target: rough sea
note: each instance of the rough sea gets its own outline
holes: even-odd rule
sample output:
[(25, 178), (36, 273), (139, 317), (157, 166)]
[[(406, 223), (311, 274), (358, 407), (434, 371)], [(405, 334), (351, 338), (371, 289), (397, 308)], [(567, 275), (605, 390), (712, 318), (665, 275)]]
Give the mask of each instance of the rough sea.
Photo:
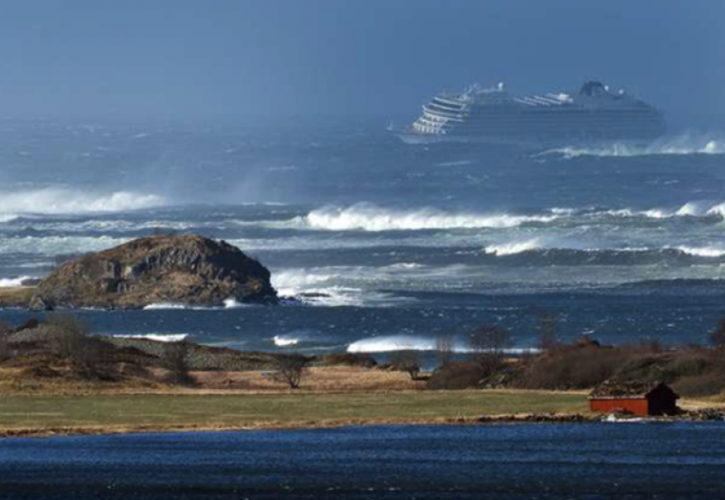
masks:
[[(180, 304), (156, 304), (144, 311), (79, 311), (97, 334), (143, 335), (260, 350), (381, 352), (401, 348), (431, 349), (439, 332), (454, 332), (463, 350), (467, 333), (485, 323), (509, 328), (517, 348), (535, 347), (539, 317), (555, 315), (561, 339), (573, 340), (585, 334), (607, 343), (655, 341), (673, 345), (705, 341), (725, 309), (725, 134), (702, 132), (675, 133), (647, 146), (612, 145), (541, 150), (520, 150), (460, 144), (407, 145), (385, 132), (385, 123), (360, 121), (313, 124), (289, 122), (251, 126), (213, 124), (22, 121), (0, 121), (0, 286), (13, 286), (28, 278), (41, 278), (68, 257), (117, 245), (136, 237), (163, 232), (195, 232), (231, 242), (268, 265), (280, 294), (300, 299), (279, 307), (242, 306), (214, 309), (189, 309)], [(0, 319), (17, 323), (30, 316), (26, 310), (2, 310)]]

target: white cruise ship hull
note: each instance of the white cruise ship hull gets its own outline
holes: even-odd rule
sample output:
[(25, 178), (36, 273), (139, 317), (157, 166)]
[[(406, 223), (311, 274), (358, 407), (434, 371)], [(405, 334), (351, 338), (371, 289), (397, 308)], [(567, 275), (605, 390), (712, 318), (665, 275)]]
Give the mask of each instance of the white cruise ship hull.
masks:
[(643, 144), (651, 142), (665, 133), (663, 116), (656, 108), (622, 92), (610, 93), (608, 88), (598, 82), (587, 82), (576, 96), (563, 93), (537, 96), (510, 97), (501, 86), (493, 89), (474, 88), (460, 95), (441, 94), (423, 107), (423, 114), (411, 125), (391, 132), (407, 144), (427, 144), (441, 142), (479, 143), (531, 147), (555, 147), (580, 144), (619, 143)]

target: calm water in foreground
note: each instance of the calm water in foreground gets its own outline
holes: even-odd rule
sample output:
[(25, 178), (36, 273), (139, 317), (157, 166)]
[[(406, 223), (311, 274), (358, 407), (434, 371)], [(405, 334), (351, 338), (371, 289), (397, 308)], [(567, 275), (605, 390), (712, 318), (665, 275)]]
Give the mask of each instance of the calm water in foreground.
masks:
[(326, 430), (239, 432), (0, 440), (0, 498), (4, 499), (162, 499), (321, 498), (340, 499), (417, 498), (456, 499), (475, 498), (518, 499), (710, 499), (723, 498), (725, 487), (725, 423), (668, 423), (577, 424), (573, 425), (504, 425), (465, 427), (375, 427)]

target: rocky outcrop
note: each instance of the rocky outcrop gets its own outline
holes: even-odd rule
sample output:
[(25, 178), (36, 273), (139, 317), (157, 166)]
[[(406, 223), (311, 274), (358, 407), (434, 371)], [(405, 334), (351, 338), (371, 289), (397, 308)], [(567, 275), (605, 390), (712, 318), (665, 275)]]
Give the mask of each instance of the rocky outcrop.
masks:
[(39, 284), (30, 302), (31, 308), (37, 310), (61, 307), (74, 308), (90, 307), (101, 308), (135, 309), (158, 303), (174, 303), (198, 306), (222, 306), (228, 299), (244, 303), (277, 303), (277, 294), (270, 282), (270, 272), (262, 264), (246, 255), (239, 249), (223, 241), (216, 241), (197, 235), (159, 235), (137, 239), (111, 249), (88, 255), (62, 265)]

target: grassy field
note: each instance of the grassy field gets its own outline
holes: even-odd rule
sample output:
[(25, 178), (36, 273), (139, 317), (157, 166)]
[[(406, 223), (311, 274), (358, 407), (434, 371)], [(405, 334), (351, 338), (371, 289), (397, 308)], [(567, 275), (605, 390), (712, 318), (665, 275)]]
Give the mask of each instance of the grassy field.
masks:
[(325, 426), (360, 423), (437, 422), (471, 419), (485, 415), (549, 412), (566, 413), (586, 413), (586, 397), (582, 394), (503, 390), (499, 391), (458, 391), (444, 392), (420, 391), (379, 393), (331, 393), (204, 395), (102, 395), (80, 396), (0, 396), (0, 433), (21, 430), (30, 434), (52, 432), (106, 432), (142, 430)]

